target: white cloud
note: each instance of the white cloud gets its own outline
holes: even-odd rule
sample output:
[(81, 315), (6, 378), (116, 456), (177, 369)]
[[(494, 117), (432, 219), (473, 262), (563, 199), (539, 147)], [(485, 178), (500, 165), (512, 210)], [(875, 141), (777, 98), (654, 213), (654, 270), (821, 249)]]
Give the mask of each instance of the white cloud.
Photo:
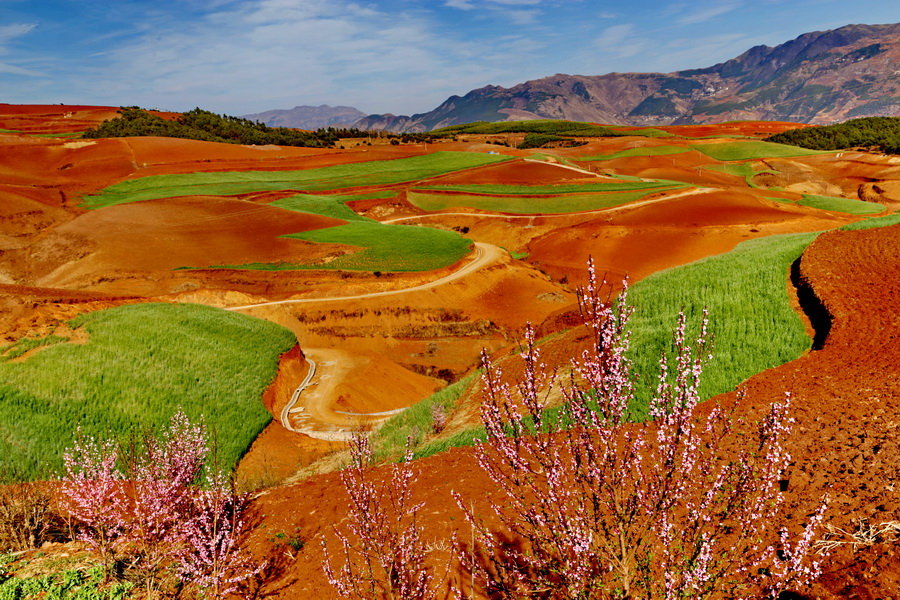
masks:
[(714, 18), (733, 11), (741, 6), (741, 2), (726, 2), (693, 10), (684, 14), (680, 14), (681, 10), (678, 11), (679, 16), (676, 21), (679, 25), (687, 25), (700, 23), (708, 21)]
[(462, 10), (473, 10), (476, 6), (469, 0), (445, 0), (445, 6), (452, 8), (456, 8)]
[(30, 23), (19, 23), (0, 26), (0, 46), (4, 45), (16, 38), (27, 34), (36, 28), (36, 24)]

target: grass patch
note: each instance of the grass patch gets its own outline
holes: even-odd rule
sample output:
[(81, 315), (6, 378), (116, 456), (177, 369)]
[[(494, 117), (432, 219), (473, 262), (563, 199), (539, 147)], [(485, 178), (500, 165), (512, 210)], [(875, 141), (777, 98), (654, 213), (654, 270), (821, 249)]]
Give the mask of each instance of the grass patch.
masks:
[(900, 212), (872, 218), (845, 225), (840, 229), (849, 231), (891, 226), (900, 224)]
[(455, 232), (411, 225), (390, 225), (367, 220), (353, 221), (348, 224), (283, 236), (319, 243), (335, 243), (361, 247), (360, 251), (340, 257), (330, 262), (320, 264), (282, 263), (252, 263), (237, 265), (221, 265), (208, 268), (231, 269), (268, 270), (272, 271), (317, 269), (361, 271), (390, 271), (401, 272), (434, 270), (451, 265), (466, 256), (471, 248), (471, 241)]
[(410, 192), (407, 197), (410, 202), (419, 208), (429, 211), (436, 211), (463, 207), (495, 212), (517, 214), (562, 214), (594, 210), (616, 206), (641, 199), (652, 192), (669, 190), (673, 187), (628, 192), (596, 194), (572, 194), (560, 196), (539, 197), (491, 196), (480, 196), (461, 194), (431, 194), (416, 192)]
[(36, 134), (32, 134), (36, 137), (53, 138), (77, 138), (81, 137), (83, 132), (68, 132), (66, 133), (54, 133)]
[(579, 160), (592, 161), (596, 161), (611, 160), (619, 158), (651, 156), (656, 156), (673, 155), (688, 152), (689, 148), (674, 146), (657, 146), (651, 147), (632, 148), (624, 150), (608, 155), (599, 155), (579, 157)]
[(804, 149), (799, 147), (760, 141), (740, 141), (738, 142), (729, 142), (698, 144), (691, 145), (692, 148), (716, 160), (725, 161), (733, 161), (768, 158), (789, 157), (823, 154), (825, 152)]
[(89, 336), (86, 344), (58, 343), (19, 363), (0, 363), (0, 479), (26, 480), (52, 477), (61, 471), (63, 450), (72, 444), (78, 424), (86, 434), (106, 438), (113, 432), (125, 439), (131, 434), (166, 424), (173, 413), (180, 408), (193, 420), (204, 419), (217, 445), (217, 462), (230, 471), (271, 417), (259, 398), (274, 376), (279, 356), (296, 342), (289, 330), (263, 320), (199, 305), (157, 303), (129, 305), (82, 315), (69, 323), (70, 328), (84, 327)]
[(844, 198), (805, 194), (798, 204), (819, 209), (857, 215), (871, 215), (881, 213), (885, 208), (883, 205), (864, 201)]
[(630, 357), (634, 362), (635, 372), (644, 375), (638, 386), (638, 404), (634, 408), (636, 418), (646, 418), (646, 405), (657, 384), (654, 377), (661, 352), (669, 348), (678, 313), (683, 307), (691, 323), (697, 325), (704, 306), (710, 310), (710, 330), (714, 336), (713, 358), (706, 367), (700, 392), (703, 399), (731, 390), (752, 375), (795, 359), (811, 347), (811, 341), (800, 318), (791, 307), (787, 291), (788, 267), (819, 234), (806, 233), (774, 236), (743, 242), (730, 252), (657, 273), (635, 284), (631, 291), (631, 301), (636, 308), (631, 322), (632, 338)]
[(444, 388), (389, 419), (374, 434), (371, 440), (376, 460), (394, 459), (401, 457), (405, 451), (408, 439), (415, 448), (420, 446), (424, 440), (430, 436), (434, 426), (433, 410), (438, 407), (448, 415), (452, 413), (462, 395), (470, 389), (480, 375), (475, 372)]
[(541, 185), (468, 184), (421, 186), (412, 191), (420, 192), (424, 190), (437, 191), (454, 191), (481, 194), (516, 195), (554, 195), (574, 193), (590, 193), (647, 190), (666, 187), (679, 182), (657, 181), (646, 182), (635, 177), (635, 181), (623, 181), (585, 184)]
[(79, 600), (123, 600), (130, 596), (134, 584), (130, 582), (108, 582), (105, 570), (100, 566), (95, 566), (86, 571), (73, 570), (31, 577), (10, 577), (4, 580), (0, 579), (0, 598), (11, 600), (41, 598), (48, 600), (66, 599)]
[(483, 165), (510, 160), (510, 157), (466, 152), (438, 152), (431, 154), (407, 158), (341, 165), (296, 171), (248, 171), (159, 175), (124, 181), (106, 188), (94, 195), (85, 196), (81, 205), (85, 208), (93, 209), (138, 201), (192, 195), (231, 195), (263, 191), (289, 190), (306, 191), (321, 191), (362, 186), (385, 185), (414, 181)]
[(21, 339), (0, 351), (0, 359), (7, 361), (16, 359), (35, 349), (40, 348), (47, 347), (68, 341), (65, 337), (53, 335), (42, 337), (30, 337)]
[(386, 198), (396, 196), (394, 191), (385, 191), (368, 194), (354, 195), (321, 195), (301, 194), (274, 201), (270, 205), (289, 210), (332, 217), (350, 221), (371, 221), (358, 214), (344, 204), (349, 201)]

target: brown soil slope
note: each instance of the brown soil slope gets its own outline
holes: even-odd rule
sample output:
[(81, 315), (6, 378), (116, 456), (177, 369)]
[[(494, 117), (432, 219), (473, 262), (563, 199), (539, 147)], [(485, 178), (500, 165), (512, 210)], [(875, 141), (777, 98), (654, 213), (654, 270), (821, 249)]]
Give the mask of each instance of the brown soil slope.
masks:
[[(824, 348), (780, 367), (759, 374), (746, 382), (747, 396), (738, 408), (740, 415), (755, 418), (788, 390), (794, 395), (793, 413), (797, 421), (793, 436), (786, 442), (793, 459), (786, 498), (798, 522), (827, 494), (832, 501), (827, 521), (846, 527), (854, 518), (867, 517), (874, 523), (900, 519), (900, 454), (896, 403), (900, 386), (900, 335), (900, 257), (896, 242), (900, 226), (878, 230), (828, 233), (820, 237), (804, 254), (800, 271), (830, 311), (834, 322)], [(335, 545), (332, 526), (346, 519), (346, 495), (336, 473), (264, 493), (255, 503), (262, 519), (252, 547), (273, 560), (273, 576), (264, 589), (273, 597), (334, 597), (321, 571), (321, 537)], [(438, 543), (465, 523), (449, 492), (456, 490), (482, 514), (487, 514), (487, 501), (499, 496), (475, 463), (471, 449), (460, 448), (416, 462), (415, 501), (425, 502), (421, 513), (426, 529), (426, 541)], [(900, 587), (900, 567), (895, 548), (878, 547), (858, 550), (855, 555), (846, 548), (829, 559), (814, 596), (823, 599), (853, 598), (868, 599), (894, 597)], [(296, 532), (306, 543), (304, 549), (292, 560), (268, 540), (278, 532)], [(432, 555), (437, 563), (447, 556), (440, 550)], [(372, 475), (386, 477), (388, 472), (382, 467)]]

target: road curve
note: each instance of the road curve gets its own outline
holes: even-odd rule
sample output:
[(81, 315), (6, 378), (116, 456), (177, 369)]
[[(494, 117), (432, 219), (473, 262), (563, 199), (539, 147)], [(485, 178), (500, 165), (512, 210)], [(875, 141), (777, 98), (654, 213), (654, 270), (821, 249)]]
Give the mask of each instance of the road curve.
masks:
[(294, 407), (299, 399), (300, 395), (303, 391), (311, 382), (316, 373), (317, 365), (312, 359), (306, 359), (309, 367), (306, 375), (301, 383), (294, 391), (289, 401), (282, 410), (280, 420), (282, 425), (288, 430), (292, 432), (299, 433), (292, 425), (290, 421), (290, 412)]
[(474, 242), (475, 250), (473, 259), (456, 271), (433, 281), (405, 288), (345, 296), (337, 296), (293, 299), (260, 303), (231, 307), (226, 307), (226, 310), (238, 311), (259, 307), (289, 304), (299, 304), (321, 302), (329, 302), (355, 300), (419, 291), (434, 288), (462, 278), (498, 260), (504, 254), (501, 249), (493, 245), (480, 242)]

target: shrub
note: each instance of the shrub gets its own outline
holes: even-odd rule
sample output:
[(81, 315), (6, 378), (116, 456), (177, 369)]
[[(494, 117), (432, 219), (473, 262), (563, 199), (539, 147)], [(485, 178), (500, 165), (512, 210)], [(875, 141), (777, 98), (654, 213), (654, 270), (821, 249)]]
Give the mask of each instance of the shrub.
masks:
[(40, 483), (29, 482), (0, 486), (0, 551), (23, 550), (40, 546), (43, 542), (63, 537), (60, 534), (64, 527), (63, 519), (55, 512), (52, 498), (46, 486)]

